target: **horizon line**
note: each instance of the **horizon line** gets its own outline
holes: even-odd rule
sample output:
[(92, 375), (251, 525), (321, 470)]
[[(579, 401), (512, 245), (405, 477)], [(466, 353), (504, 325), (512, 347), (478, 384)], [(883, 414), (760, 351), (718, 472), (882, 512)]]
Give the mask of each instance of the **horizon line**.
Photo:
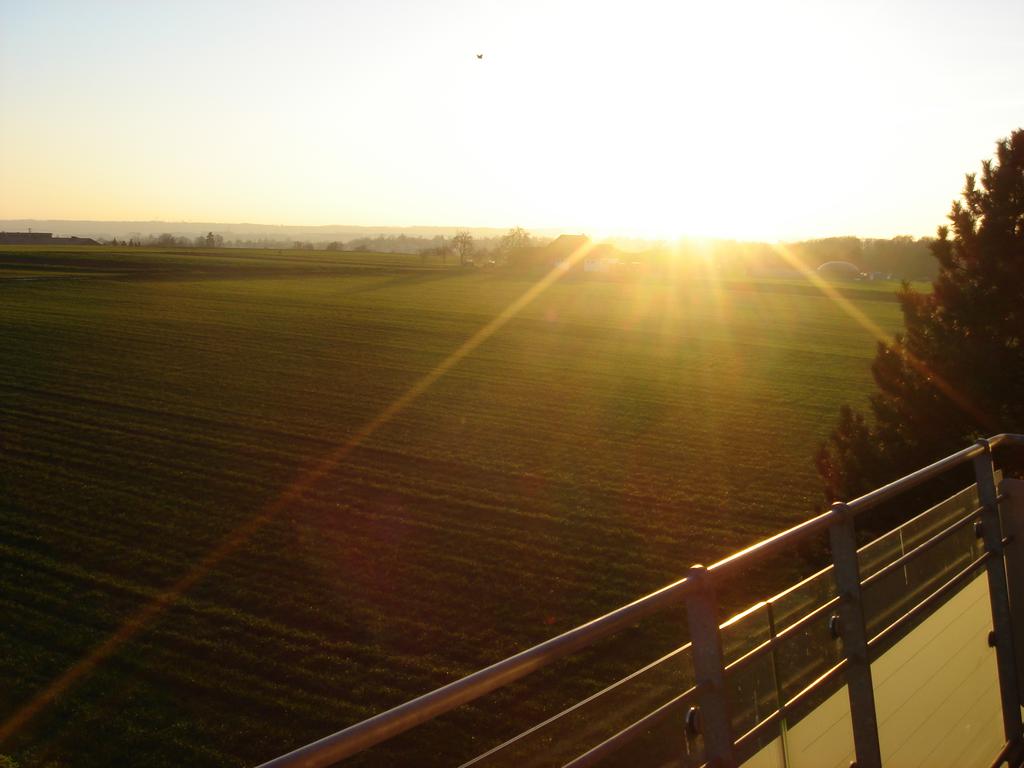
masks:
[[(440, 230), (456, 232), (463, 230), (482, 230), (507, 231), (519, 226), (423, 224), (282, 224), (251, 221), (229, 221), (174, 219), (113, 219), (12, 217), (0, 219), (0, 224), (11, 222), (60, 222), (80, 224), (151, 224), (234, 227), (258, 227), (278, 229), (357, 229), (378, 232), (385, 230)], [(910, 237), (916, 240), (936, 238), (934, 233), (925, 235), (902, 232), (885, 236), (876, 235), (844, 234), (817, 235), (780, 238), (741, 238), (719, 235), (681, 234), (669, 236), (631, 232), (617, 232), (595, 228), (546, 226), (530, 227), (522, 226), (527, 232), (569, 234), (586, 234), (594, 240), (639, 240), (656, 242), (699, 241), (724, 241), (740, 243), (785, 243), (848, 238), (863, 240), (890, 240), (899, 237)], [(588, 234), (588, 229), (598, 234)]]

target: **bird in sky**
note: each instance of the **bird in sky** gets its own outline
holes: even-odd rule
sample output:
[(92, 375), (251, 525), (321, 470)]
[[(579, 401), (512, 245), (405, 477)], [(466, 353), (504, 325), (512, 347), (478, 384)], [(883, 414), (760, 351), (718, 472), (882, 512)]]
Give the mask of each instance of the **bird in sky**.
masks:
[(476, 53), (476, 58), (479, 60), (483, 58), (483, 54), (482, 53), (478, 53), (477, 55)]

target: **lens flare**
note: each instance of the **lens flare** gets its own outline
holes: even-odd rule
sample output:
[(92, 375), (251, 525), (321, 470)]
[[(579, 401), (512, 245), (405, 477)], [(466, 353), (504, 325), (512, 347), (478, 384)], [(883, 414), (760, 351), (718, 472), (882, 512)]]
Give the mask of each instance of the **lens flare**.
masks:
[(301, 498), (306, 491), (336, 467), (383, 426), (409, 406), (450, 370), (489, 339), (563, 276), (581, 263), (593, 247), (590, 241), (586, 241), (463, 343), (347, 440), (298, 476), (291, 484), (257, 514), (239, 525), (187, 572), (122, 623), (116, 631), (44, 688), (0, 725), (0, 743), (5, 742), (37, 715), (144, 629), (225, 558), (234, 552), (286, 508)]
[(920, 375), (930, 382), (955, 405), (991, 431), (997, 431), (997, 425), (983, 412), (947, 381), (910, 352), (905, 346), (898, 345), (895, 337), (881, 328), (819, 274), (809, 268), (784, 245), (777, 245), (772, 248), (791, 266), (800, 273), (846, 314), (885, 345), (899, 348), (908, 364)]

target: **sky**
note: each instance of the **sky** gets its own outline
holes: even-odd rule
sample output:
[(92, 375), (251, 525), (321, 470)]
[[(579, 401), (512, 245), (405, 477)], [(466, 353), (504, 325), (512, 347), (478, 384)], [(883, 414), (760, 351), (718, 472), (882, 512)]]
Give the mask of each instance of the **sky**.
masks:
[(601, 2), (582, 0), (479, 2), (180, 0), (173, 2), (0, 0), (0, 218), (250, 222), (276, 224), (422, 225), (557, 228), (600, 236), (715, 237), (770, 241), (844, 235), (875, 237), (933, 235), (970, 172), (993, 153), (994, 142), (1024, 124), (1024, 3), (1019, 0), (859, 2)]

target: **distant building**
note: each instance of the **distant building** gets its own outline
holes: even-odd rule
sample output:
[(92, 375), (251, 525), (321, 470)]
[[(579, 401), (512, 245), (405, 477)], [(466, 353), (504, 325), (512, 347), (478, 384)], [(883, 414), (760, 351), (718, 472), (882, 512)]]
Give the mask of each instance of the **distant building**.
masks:
[(512, 267), (535, 270), (549, 270), (570, 259), (574, 254), (587, 246), (590, 242), (589, 238), (583, 235), (562, 235), (544, 246), (527, 246), (516, 250), (508, 255), (508, 264)]
[(0, 232), (0, 245), (100, 245), (97, 241), (91, 238), (71, 236), (67, 237), (54, 237), (52, 233), (24, 232)]
[(583, 271), (589, 273), (610, 273), (619, 269), (622, 265), (622, 261), (616, 248), (609, 244), (599, 244), (592, 247), (587, 253), (583, 260)]

